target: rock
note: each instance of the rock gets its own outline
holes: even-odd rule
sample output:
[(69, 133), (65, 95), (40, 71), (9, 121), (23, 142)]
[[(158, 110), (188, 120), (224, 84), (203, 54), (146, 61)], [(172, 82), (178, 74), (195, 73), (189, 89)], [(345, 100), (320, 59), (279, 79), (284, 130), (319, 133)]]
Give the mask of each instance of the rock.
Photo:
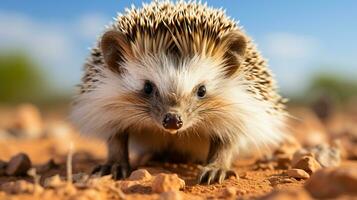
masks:
[(237, 194), (237, 189), (234, 187), (229, 187), (225, 188), (222, 192), (222, 197), (225, 198), (232, 198), (236, 196)]
[(321, 166), (313, 157), (309, 156), (303, 156), (294, 166), (293, 164), (293, 168), (300, 169), (304, 170), (305, 171), (310, 175), (316, 171), (321, 168)]
[(150, 180), (152, 177), (150, 173), (145, 169), (138, 169), (140, 170), (133, 171), (128, 179), (133, 181), (138, 180), (136, 181), (145, 180)]
[(184, 188), (185, 184), (184, 180), (180, 179), (177, 175), (178, 174), (169, 174), (159, 173), (154, 179), (152, 183), (152, 191), (158, 193), (170, 191), (176, 191)]
[(182, 200), (183, 198), (183, 197), (180, 191), (166, 191), (168, 192), (164, 192), (160, 194), (160, 198), (158, 199), (163, 200)]
[(309, 149), (309, 151), (313, 154), (316, 159), (320, 164), (323, 167), (335, 167), (339, 166), (341, 162), (341, 158), (340, 151), (337, 147), (330, 147), (329, 145), (325, 144), (321, 144), (319, 145), (318, 145)]
[(264, 196), (258, 199), (261, 200), (310, 200), (312, 199), (306, 191), (301, 189), (297, 190), (290, 190), (275, 190)]
[(6, 174), (10, 176), (17, 176), (26, 175), (28, 170), (30, 169), (32, 165), (30, 160), (28, 156), (27, 155), (23, 153), (20, 153), (13, 157), (12, 157), (8, 163), (6, 170)]
[(296, 165), (297, 162), (301, 160), (302, 157), (307, 156), (313, 157), (313, 154), (311, 153), (307, 150), (303, 148), (298, 150), (293, 154), (293, 156), (291, 161), (291, 165), (293, 166)]
[(45, 188), (46, 187), (54, 188), (62, 186), (67, 183), (62, 180), (61, 179), (59, 175), (58, 174), (53, 176), (52, 176), (45, 179), (44, 184)]
[(299, 169), (290, 169), (286, 171), (286, 174), (291, 177), (299, 179), (307, 179), (311, 176), (308, 173), (303, 170)]
[(346, 195), (357, 195), (357, 168), (349, 167), (343, 167), (339, 168), (328, 168), (322, 169), (313, 174), (309, 180), (305, 183), (305, 187), (310, 193), (313, 197), (318, 198), (335, 198), (339, 196)]
[(7, 164), (5, 161), (0, 160), (0, 176), (2, 176), (6, 174), (6, 170)]
[(37, 138), (42, 136), (43, 132), (43, 124), (40, 112), (36, 106), (29, 104), (25, 104), (20, 106), (19, 106), (17, 110), (15, 123), (16, 129), (20, 130), (23, 135), (27, 138)]

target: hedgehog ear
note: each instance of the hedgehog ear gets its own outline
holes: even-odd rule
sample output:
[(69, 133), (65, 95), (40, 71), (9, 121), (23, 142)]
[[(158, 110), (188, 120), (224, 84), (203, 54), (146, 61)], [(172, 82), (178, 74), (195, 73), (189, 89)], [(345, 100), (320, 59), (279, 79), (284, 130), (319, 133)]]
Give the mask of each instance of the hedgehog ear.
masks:
[(108, 67), (112, 70), (116, 72), (120, 72), (123, 70), (121, 69), (120, 68), (119, 63), (125, 61), (125, 59), (127, 59), (132, 55), (130, 45), (130, 43), (127, 38), (124, 34), (118, 31), (108, 31), (103, 35), (100, 43), (100, 47), (102, 51), (104, 60)]
[(229, 76), (235, 73), (238, 69), (241, 64), (244, 60), (244, 56), (246, 51), (247, 45), (247, 39), (243, 34), (241, 31), (235, 30), (229, 32), (222, 36), (221, 42), (226, 46), (226, 51), (224, 54), (224, 56), (226, 60), (227, 65), (226, 66), (227, 75)]

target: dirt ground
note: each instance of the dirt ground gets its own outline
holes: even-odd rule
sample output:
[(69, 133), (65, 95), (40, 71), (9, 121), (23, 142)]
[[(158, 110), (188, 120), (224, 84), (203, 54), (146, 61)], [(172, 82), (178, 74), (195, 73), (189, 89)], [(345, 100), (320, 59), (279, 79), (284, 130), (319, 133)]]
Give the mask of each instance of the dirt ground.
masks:
[[(0, 199), (314, 199), (327, 198), (352, 199), (357, 198), (357, 116), (355, 110), (351, 109), (341, 112), (336, 112), (327, 117), (318, 117), (319, 113), (314, 112), (310, 109), (300, 108), (291, 109), (291, 113), (297, 118), (290, 121), (292, 137), (271, 154), (264, 155), (257, 153), (253, 157), (241, 158), (233, 164), (239, 177), (232, 177), (220, 184), (206, 185), (196, 185), (196, 176), (201, 166), (190, 164), (151, 163), (143, 167), (138, 176), (119, 181), (114, 181), (108, 177), (89, 176), (94, 166), (105, 161), (106, 153), (106, 147), (101, 141), (80, 137), (76, 130), (66, 121), (62, 112), (42, 113), (35, 107), (31, 105), (23, 105), (15, 108), (0, 108)], [(72, 168), (72, 179), (66, 171)], [(32, 163), (25, 163), (27, 154)], [(37, 172), (30, 173), (26, 170), (32, 168)], [(59, 179), (52, 178), (59, 174)], [(170, 176), (177, 173), (178, 177)], [(16, 157), (20, 153), (26, 154)], [(183, 184), (180, 179), (185, 180)], [(68, 161), (68, 156), (72, 161)], [(71, 166), (67, 167), (68, 162)]]

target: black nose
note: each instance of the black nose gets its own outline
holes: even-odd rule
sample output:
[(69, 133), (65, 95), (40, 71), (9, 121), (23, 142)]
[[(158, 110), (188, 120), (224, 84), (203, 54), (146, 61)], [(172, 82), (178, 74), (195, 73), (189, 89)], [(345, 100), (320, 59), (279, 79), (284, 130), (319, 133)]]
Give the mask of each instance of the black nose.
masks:
[(178, 114), (172, 113), (168, 113), (164, 116), (163, 125), (165, 129), (177, 130), (181, 128), (183, 124), (183, 123), (180, 116)]

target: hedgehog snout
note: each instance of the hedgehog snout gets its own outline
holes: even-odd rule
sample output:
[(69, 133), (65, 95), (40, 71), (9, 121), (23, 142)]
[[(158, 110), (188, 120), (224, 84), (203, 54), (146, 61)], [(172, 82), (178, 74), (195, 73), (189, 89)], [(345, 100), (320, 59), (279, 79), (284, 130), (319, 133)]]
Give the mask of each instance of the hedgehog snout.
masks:
[(167, 113), (166, 115), (165, 113), (162, 124), (165, 129), (172, 130), (176, 130), (180, 129), (183, 125), (183, 122), (180, 115), (176, 113)]

